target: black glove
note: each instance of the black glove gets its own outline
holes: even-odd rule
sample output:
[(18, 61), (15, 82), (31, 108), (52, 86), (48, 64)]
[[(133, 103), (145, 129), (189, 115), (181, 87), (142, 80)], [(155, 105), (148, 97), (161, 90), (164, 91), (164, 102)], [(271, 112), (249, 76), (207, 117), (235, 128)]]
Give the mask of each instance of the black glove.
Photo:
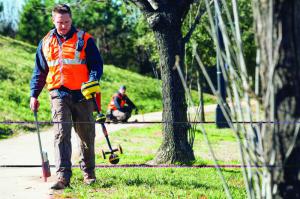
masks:
[(103, 113), (99, 113), (96, 117), (96, 119), (95, 119), (97, 123), (104, 123), (106, 119), (106, 117)]

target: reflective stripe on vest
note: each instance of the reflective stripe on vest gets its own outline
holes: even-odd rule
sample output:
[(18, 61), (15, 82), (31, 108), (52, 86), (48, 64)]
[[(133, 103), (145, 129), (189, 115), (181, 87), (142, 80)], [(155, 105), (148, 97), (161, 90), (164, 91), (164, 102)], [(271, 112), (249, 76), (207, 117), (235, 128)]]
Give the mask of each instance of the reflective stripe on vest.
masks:
[[(46, 81), (47, 83), (47, 87), (49, 90), (61, 87), (62, 85), (72, 90), (79, 90), (82, 83), (88, 81), (89, 75), (88, 69), (86, 64), (85, 49), (87, 41), (91, 36), (87, 33), (84, 37), (84, 31), (79, 30), (76, 34), (74, 33), (71, 38), (63, 42), (54, 34), (54, 30), (51, 30), (46, 36), (43, 41), (43, 51), (49, 70)], [(76, 49), (79, 40), (83, 41), (82, 47), (80, 51)]]
[[(84, 58), (84, 60), (68, 59), (62, 59), (62, 64), (69, 64), (67, 65), (76, 64), (86, 64), (86, 60)], [(61, 62), (58, 62), (61, 60), (56, 59), (58, 60), (48, 61), (47, 60), (48, 67), (52, 67), (57, 65)]]

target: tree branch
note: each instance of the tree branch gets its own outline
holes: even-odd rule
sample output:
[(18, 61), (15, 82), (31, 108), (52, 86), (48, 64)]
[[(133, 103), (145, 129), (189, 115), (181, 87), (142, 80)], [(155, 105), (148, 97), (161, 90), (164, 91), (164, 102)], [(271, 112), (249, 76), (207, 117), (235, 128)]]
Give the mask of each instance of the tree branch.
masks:
[(159, 6), (157, 1), (153, 0), (148, 0), (149, 4), (152, 6), (153, 10), (157, 10)]
[[(148, 12), (153, 12), (156, 10), (155, 7), (156, 9), (155, 5), (156, 5), (158, 9), (158, 5), (156, 1), (154, 0), (123, 0), (125, 1), (129, 1), (131, 2), (138, 7), (141, 11)], [(151, 5), (153, 4), (154, 6)]]
[[(185, 43), (187, 43), (190, 39), (194, 31), (199, 23), (201, 18), (206, 12), (205, 8), (203, 8), (201, 9), (200, 3), (199, 5), (196, 16), (194, 22), (191, 27), (187, 34), (184, 36), (183, 41)], [(211, 0), (209, 4), (212, 5), (213, 1), (214, 0)]]
[(190, 7), (194, 2), (194, 0), (184, 0), (182, 1), (177, 1), (177, 7), (181, 8), (180, 9), (180, 16), (181, 22), (183, 22), (188, 13), (190, 9)]

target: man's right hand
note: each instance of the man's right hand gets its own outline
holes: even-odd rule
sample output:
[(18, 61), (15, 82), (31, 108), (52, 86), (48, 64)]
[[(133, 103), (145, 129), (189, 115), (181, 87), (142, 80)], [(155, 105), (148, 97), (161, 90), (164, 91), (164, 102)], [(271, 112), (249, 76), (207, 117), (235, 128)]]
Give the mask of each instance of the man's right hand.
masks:
[(86, 99), (90, 99), (93, 98), (94, 94), (99, 93), (100, 93), (100, 85), (98, 80), (94, 80), (96, 81), (91, 81), (83, 83), (81, 87), (81, 91), (83, 95)]
[(40, 104), (37, 98), (33, 97), (31, 97), (30, 100), (30, 108), (34, 113), (36, 111), (37, 113)]

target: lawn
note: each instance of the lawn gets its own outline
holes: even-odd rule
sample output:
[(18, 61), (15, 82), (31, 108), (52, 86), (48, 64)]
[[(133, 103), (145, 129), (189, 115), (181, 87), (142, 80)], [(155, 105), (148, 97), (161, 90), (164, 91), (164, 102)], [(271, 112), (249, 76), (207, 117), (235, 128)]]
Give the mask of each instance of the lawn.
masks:
[[(92, 186), (85, 186), (82, 182), (83, 178), (80, 170), (75, 167), (71, 183), (72, 187), (65, 190), (63, 194), (55, 196), (58, 198), (62, 197), (65, 198), (225, 198), (225, 193), (219, 176), (214, 168), (98, 168), (96, 171), (97, 183)], [(160, 125), (152, 125), (147, 127), (137, 128), (127, 128), (111, 134), (110, 137), (113, 146), (121, 144), (124, 150), (124, 154), (120, 156), (120, 165), (125, 164), (142, 164), (146, 163), (153, 158), (161, 142), (161, 129)], [(220, 156), (219, 164), (239, 164), (238, 155), (227, 154), (230, 158), (224, 157), (228, 144), (235, 146), (234, 134), (228, 129), (217, 129), (212, 125), (206, 125), (208, 134), (216, 153)], [(246, 198), (246, 193), (240, 169), (227, 168), (222, 170), (231, 192), (233, 198)], [(198, 131), (195, 138), (194, 150), (196, 158), (194, 165), (212, 165), (212, 158), (207, 154), (207, 148), (203, 140), (203, 135)], [(96, 140), (97, 157), (96, 155), (96, 163), (102, 165), (107, 165), (108, 161), (101, 158), (101, 149), (107, 149), (105, 139)], [(230, 153), (230, 150), (226, 151)]]

